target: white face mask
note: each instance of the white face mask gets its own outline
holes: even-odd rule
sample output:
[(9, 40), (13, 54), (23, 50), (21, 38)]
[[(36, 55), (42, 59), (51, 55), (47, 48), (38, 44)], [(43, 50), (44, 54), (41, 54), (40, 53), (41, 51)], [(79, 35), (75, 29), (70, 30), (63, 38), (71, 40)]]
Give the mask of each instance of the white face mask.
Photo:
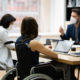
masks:
[(13, 25), (10, 25), (8, 28), (9, 31), (12, 30)]
[(77, 23), (77, 19), (71, 16), (70, 21), (71, 24), (76, 24)]

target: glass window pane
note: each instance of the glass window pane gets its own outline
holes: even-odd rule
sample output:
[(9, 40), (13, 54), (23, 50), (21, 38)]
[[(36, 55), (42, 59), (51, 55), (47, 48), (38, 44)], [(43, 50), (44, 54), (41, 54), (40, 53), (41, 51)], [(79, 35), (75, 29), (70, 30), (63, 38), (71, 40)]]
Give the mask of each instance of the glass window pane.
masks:
[(16, 17), (16, 21), (13, 28), (10, 32), (13, 33), (20, 33), (20, 28), (22, 19), (26, 16), (34, 17), (37, 21), (38, 23), (39, 21), (39, 7), (38, 9), (39, 5), (39, 0), (7, 0), (8, 2), (7, 6), (8, 6), (7, 10), (8, 12)]
[(38, 10), (37, 3), (38, 5), (38, 0), (8, 0), (8, 11), (22, 11), (35, 12)]
[[(9, 33), (20, 33), (20, 29), (22, 20), (25, 16), (14, 16), (16, 17), (16, 21), (13, 25), (12, 30), (9, 31)], [(34, 20), (35, 18), (38, 23), (38, 16), (32, 16), (30, 17), (34, 17)]]
[(0, 1), (0, 11), (2, 11), (2, 4), (1, 0)]

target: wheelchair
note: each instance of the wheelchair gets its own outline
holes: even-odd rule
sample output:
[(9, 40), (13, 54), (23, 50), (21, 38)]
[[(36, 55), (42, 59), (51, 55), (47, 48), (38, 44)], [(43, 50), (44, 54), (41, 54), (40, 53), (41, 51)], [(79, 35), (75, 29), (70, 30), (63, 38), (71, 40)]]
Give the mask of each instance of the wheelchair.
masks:
[[(43, 63), (38, 65), (37, 65), (31, 68), (30, 73), (31, 74), (27, 76), (22, 80), (64, 80), (63, 73), (62, 71), (55, 68), (52, 64), (48, 63)], [(13, 73), (15, 71), (16, 72), (16, 76), (17, 80), (21, 80), (19, 74), (18, 76), (18, 71), (16, 66), (15, 68), (13, 68), (6, 72), (6, 73), (2, 78), (1, 80), (6, 80), (6, 79), (8, 76), (9, 75)], [(15, 80), (15, 79), (16, 78), (12, 79)]]
[[(32, 74), (23, 79), (24, 80), (54, 80), (52, 78), (47, 75), (38, 73), (36, 74)], [(8, 75), (12, 74), (12, 72), (17, 71), (16, 68), (13, 68), (11, 69), (7, 72), (6, 73), (2, 78), (1, 80), (7, 80), (5, 79), (9, 76)], [(15, 76), (18, 77), (18, 75)], [(18, 78), (16, 79), (18, 80)], [(15, 79), (14, 78), (14, 80), (15, 80)]]

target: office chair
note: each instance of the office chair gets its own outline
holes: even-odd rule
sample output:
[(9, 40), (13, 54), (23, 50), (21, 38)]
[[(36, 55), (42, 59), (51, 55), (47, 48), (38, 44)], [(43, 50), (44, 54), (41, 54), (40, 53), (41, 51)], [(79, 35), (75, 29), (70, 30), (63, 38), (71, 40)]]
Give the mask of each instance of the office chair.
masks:
[(46, 39), (46, 45), (51, 45), (51, 43), (50, 39)]
[(55, 42), (59, 43), (57, 42), (61, 40), (57, 39), (46, 39), (46, 44), (44, 45), (51, 45), (51, 41)]

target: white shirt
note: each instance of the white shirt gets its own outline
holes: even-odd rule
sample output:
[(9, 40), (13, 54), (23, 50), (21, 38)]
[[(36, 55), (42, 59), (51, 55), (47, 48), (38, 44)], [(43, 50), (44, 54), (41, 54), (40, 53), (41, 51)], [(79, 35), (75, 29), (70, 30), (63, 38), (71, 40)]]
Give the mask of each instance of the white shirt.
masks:
[(7, 29), (6, 29), (1, 26), (0, 27), (0, 66), (5, 69), (8, 67), (11, 68), (14, 66), (13, 63), (10, 51), (10, 49), (14, 49), (15, 48), (15, 44), (14, 43), (12, 44), (4, 45), (5, 42), (9, 41), (8, 34), (8, 33)]

